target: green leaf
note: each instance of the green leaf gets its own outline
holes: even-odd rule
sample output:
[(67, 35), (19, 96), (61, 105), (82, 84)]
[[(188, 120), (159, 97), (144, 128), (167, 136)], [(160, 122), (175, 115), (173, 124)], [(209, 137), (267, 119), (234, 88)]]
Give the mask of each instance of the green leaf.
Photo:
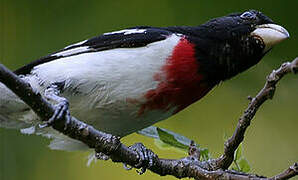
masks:
[[(157, 130), (160, 140), (165, 143), (178, 148), (188, 150), (189, 145), (187, 145), (187, 142), (182, 142), (182, 143), (178, 140), (183, 138), (179, 137), (181, 138), (178, 137), (181, 135), (170, 133), (169, 131), (159, 128), (157, 128)], [(189, 142), (190, 144), (190, 141)]]
[[(167, 148), (173, 147), (185, 151), (183, 152), (188, 151), (191, 141), (190, 139), (186, 137), (166, 129), (151, 126), (136, 132), (139, 134), (155, 139), (154, 144), (155, 142), (155, 145), (162, 149)], [(209, 151), (207, 148), (200, 148), (199, 147), (199, 145), (196, 145), (199, 149), (200, 151), (201, 156), (202, 160), (207, 160), (211, 158)]]
[(156, 127), (152, 126), (150, 126), (141, 130), (137, 131), (138, 134), (149, 137), (156, 139), (159, 139), (158, 133), (156, 129)]
[(232, 167), (233, 170), (244, 172), (249, 172), (250, 170), (250, 166), (247, 160), (243, 155), (243, 144), (241, 143), (237, 149), (234, 154), (234, 161), (233, 161), (234, 163)]
[(239, 160), (242, 156), (242, 143), (241, 143), (236, 150), (234, 154), (234, 161), (235, 161)]
[(209, 160), (211, 157), (208, 149), (206, 148), (200, 148), (200, 154), (203, 161)]
[(250, 166), (248, 162), (245, 158), (241, 158), (238, 162), (239, 168), (240, 166), (240, 171), (245, 172), (246, 172), (246, 173), (250, 171)]
[(234, 164), (236, 163), (234, 163), (231, 168), (232, 170), (240, 172), (238, 171), (240, 171), (239, 168)]
[(172, 146), (168, 144), (165, 143), (159, 139), (154, 139), (154, 144), (158, 147), (162, 149), (172, 148)]
[(165, 129), (152, 126), (148, 127), (137, 132), (139, 134), (156, 139), (158, 139), (162, 141), (162, 142), (171, 146), (174, 147), (186, 150), (188, 150), (188, 148), (191, 142), (191, 140), (181, 135)]

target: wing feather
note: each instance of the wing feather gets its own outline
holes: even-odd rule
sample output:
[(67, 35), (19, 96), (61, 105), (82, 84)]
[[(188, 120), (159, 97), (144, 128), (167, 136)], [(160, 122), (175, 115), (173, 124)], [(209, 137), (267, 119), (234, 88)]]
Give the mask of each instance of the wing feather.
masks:
[(36, 60), (16, 70), (15, 69), (15, 73), (19, 75), (21, 74), (25, 75), (30, 73), (33, 68), (38, 65), (62, 58), (66, 57), (73, 56), (84, 53), (94, 52), (117, 48), (131, 48), (142, 47), (154, 42), (166, 39), (172, 32), (159, 28), (148, 27), (142, 26), (137, 27), (103, 34), (99, 36), (77, 43), (68, 46), (61, 50)]

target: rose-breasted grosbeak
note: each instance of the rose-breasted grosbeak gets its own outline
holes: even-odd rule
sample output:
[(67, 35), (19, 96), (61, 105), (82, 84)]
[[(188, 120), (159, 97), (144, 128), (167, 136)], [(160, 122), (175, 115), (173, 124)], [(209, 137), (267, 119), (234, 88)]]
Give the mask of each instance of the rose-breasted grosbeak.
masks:
[[(251, 67), (260, 61), (263, 56), (276, 44), (289, 37), (288, 32), (282, 27), (276, 24), (269, 18), (260, 12), (253, 10), (242, 13), (236, 13), (213, 19), (200, 26), (157, 27), (141, 26), (108, 33), (68, 46), (61, 50), (37, 60), (16, 70), (15, 73), (31, 84), (34, 89), (40, 92), (48, 99), (57, 103), (57, 117), (67, 113), (68, 101), (71, 114), (100, 130), (122, 137), (167, 118), (180, 111), (201, 98), (220, 82), (228, 79)], [(49, 128), (34, 127), (37, 123), (36, 118), (30, 108), (19, 99), (1, 83), (0, 85), (0, 126), (22, 128), (24, 133), (36, 133), (58, 138), (50, 147), (58, 149), (79, 149), (86, 146), (72, 146), (78, 141), (61, 138), (59, 134)], [(57, 119), (56, 115), (52, 120)]]

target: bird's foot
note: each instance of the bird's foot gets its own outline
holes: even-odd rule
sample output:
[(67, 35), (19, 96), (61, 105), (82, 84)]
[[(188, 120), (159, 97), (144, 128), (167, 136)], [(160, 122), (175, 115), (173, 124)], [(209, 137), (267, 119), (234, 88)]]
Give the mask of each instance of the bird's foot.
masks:
[(41, 125), (40, 124), (40, 128), (44, 128), (47, 127), (52, 126), (55, 122), (65, 120), (64, 129), (66, 130), (70, 122), (71, 118), (69, 108), (69, 103), (67, 99), (63, 97), (59, 96), (65, 84), (64, 82), (58, 82), (50, 85), (45, 91), (44, 96), (50, 101), (56, 102), (54, 114), (52, 116), (48, 121)]
[(39, 126), (40, 128), (44, 128), (47, 127), (52, 126), (55, 122), (60, 121), (65, 119), (64, 129), (66, 130), (68, 126), (70, 123), (71, 117), (69, 109), (69, 103), (67, 99), (60, 97), (61, 99), (59, 100), (61, 100), (55, 107), (55, 111), (52, 117), (47, 121)]
[[(154, 161), (157, 157), (157, 155), (153, 153), (150, 149), (148, 149), (141, 143), (137, 143), (129, 147), (131, 149), (134, 151), (136, 151), (139, 157), (139, 163), (133, 167), (140, 168), (142, 169), (139, 171), (137, 169), (137, 171), (140, 175), (146, 172), (146, 169), (152, 167), (154, 163)], [(125, 169), (130, 170), (128, 169), (132, 169), (129, 166), (128, 168), (126, 164), (124, 164)]]
[(103, 160), (108, 160), (111, 158), (109, 156), (101, 152), (96, 152), (95, 155), (96, 159)]

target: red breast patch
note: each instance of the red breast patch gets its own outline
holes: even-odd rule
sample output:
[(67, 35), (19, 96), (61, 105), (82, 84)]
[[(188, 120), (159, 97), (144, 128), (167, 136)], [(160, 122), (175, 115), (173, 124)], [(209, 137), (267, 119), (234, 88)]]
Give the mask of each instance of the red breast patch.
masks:
[(139, 111), (139, 115), (143, 114), (146, 110), (160, 110), (167, 111), (175, 107), (174, 113), (176, 113), (198, 100), (206, 94), (211, 88), (206, 85), (207, 84), (202, 83), (203, 75), (198, 73), (200, 64), (195, 58), (195, 53), (194, 44), (190, 43), (186, 38), (182, 38), (176, 46), (173, 51), (171, 56), (167, 58), (167, 63), (163, 66), (160, 73), (155, 74), (154, 80), (159, 81), (157, 88), (150, 90), (144, 95), (146, 99), (146, 103), (142, 105)]

